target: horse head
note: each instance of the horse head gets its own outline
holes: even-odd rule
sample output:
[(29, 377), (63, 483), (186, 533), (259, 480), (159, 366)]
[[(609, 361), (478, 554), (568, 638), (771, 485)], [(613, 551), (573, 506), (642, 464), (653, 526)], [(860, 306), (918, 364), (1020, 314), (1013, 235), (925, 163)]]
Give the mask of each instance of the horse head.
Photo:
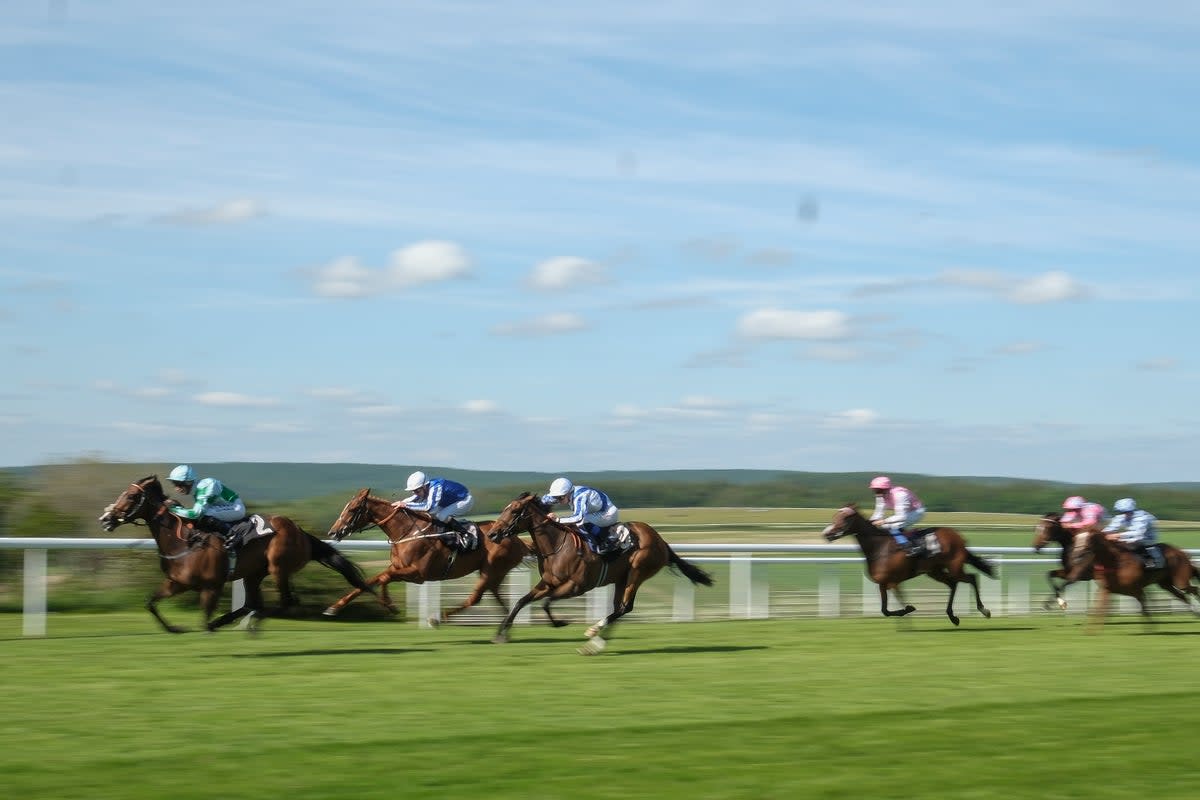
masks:
[(823, 530), (822, 535), (827, 541), (831, 542), (853, 533), (853, 523), (856, 518), (862, 520), (856, 504), (852, 502), (846, 504), (836, 512), (830, 524)]
[(516, 498), (508, 503), (498, 516), (494, 523), (491, 531), (488, 535), (493, 542), (497, 542), (521, 532), (531, 531), (534, 521), (534, 513), (539, 511), (544, 515), (548, 510), (537, 495), (528, 492), (524, 492)]
[(110, 532), (120, 525), (130, 523), (138, 519), (147, 521), (159, 511), (167, 498), (156, 475), (151, 475), (129, 485), (117, 498), (114, 502), (108, 505), (98, 519), (104, 529)]
[(1049, 542), (1057, 542), (1065, 547), (1070, 537), (1061, 523), (1061, 513), (1055, 512), (1050, 512), (1043, 515), (1037, 524), (1032, 545), (1035, 552), (1040, 552)]
[(376, 523), (371, 514), (369, 501), (370, 493), (370, 488), (365, 488), (357, 492), (354, 496), (345, 506), (326, 534), (337, 542), (352, 534), (367, 529)]

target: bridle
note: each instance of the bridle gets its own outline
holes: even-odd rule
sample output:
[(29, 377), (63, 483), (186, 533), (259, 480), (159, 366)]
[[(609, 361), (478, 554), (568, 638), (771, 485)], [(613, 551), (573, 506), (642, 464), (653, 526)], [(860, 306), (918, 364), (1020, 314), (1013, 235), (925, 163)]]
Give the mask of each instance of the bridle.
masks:
[[(398, 515), (402, 511), (413, 514), (410, 510), (402, 506), (392, 506), (390, 512), (381, 519), (375, 521), (371, 516), (369, 504), (370, 497), (365, 495), (360, 503), (352, 509), (348, 521), (333, 533), (334, 540), (340, 541), (351, 534), (374, 527), (378, 527), (386, 533), (385, 525)], [(408, 538), (421, 532), (426, 529), (422, 529), (396, 539), (391, 539), (389, 534), (389, 541), (395, 542)]]
[[(502, 528), (497, 522), (488, 536), (494, 541), (500, 541), (505, 538), (514, 535), (517, 523), (523, 518), (527, 520), (534, 552), (540, 557), (547, 558), (560, 552), (566, 545), (571, 536), (565, 535), (555, 548), (549, 552), (542, 552), (538, 545), (538, 538), (534, 531), (536, 527), (532, 518), (532, 507), (534, 503), (538, 502), (536, 497), (531, 495), (527, 498), (519, 499), (513, 502), (522, 503), (520, 511), (512, 515), (506, 524)], [(569, 528), (546, 517), (545, 523), (550, 523), (563, 530), (564, 534), (573, 534)]]
[[(129, 488), (118, 499), (135, 495), (137, 500), (133, 507), (121, 512), (116, 512), (114, 508), (110, 506), (101, 517), (102, 521), (110, 518), (115, 524), (109, 530), (115, 529), (119, 525), (128, 524), (149, 526), (149, 521), (141, 515), (150, 499), (146, 487), (138, 483), (131, 483)], [(159, 545), (160, 557), (169, 560), (175, 560), (191, 554), (194, 550), (190, 545), (182, 552), (169, 555), (162, 552), (161, 542), (157, 542), (157, 533), (155, 533), (156, 541)], [(176, 528), (176, 538), (182, 540), (183, 519), (175, 516)], [(165, 505), (160, 505), (158, 509), (152, 516), (157, 517), (167, 513)]]

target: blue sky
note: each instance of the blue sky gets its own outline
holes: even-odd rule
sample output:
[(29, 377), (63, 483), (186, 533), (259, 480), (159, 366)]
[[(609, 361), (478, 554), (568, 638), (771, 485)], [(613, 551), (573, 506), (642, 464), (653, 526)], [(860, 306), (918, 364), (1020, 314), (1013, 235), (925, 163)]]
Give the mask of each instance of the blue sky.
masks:
[(1018, 476), (1082, 482), (1200, 480), (1199, 266), (1200, 242), (1200, 8), (1184, 2), (842, 3), (770, 2), (340, 2), (178, 4), (58, 0), (7, 5), (0, 15), (0, 214), (0, 465), (26, 465), (89, 456), (126, 461), (342, 461), (550, 471), (681, 468), (749, 468)]

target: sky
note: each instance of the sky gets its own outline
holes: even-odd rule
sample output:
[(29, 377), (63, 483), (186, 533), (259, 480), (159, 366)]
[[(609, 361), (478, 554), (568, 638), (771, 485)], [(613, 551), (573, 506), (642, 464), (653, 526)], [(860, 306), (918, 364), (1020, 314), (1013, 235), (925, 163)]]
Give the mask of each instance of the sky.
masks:
[(76, 460), (355, 462), (489, 470), (571, 471), (736, 468), (1003, 476), (1104, 483), (1200, 480), (1200, 264), (1200, 6), (1184, 2), (1077, 0), (857, 3), (763, 2), (295, 2), (276, 4), (53, 0), (4, 4), (0, 18), (0, 467)]

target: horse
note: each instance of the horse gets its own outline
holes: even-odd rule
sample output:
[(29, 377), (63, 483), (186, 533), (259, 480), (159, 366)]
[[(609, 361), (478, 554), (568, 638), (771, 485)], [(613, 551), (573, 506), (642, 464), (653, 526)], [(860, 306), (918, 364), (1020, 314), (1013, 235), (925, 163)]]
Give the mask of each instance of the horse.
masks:
[[(1094, 561), (1089, 561), (1085, 568), (1080, 569), (1077, 577), (1069, 578), (1076, 564), (1083, 556), (1082, 547), (1078, 553), (1075, 548), (1076, 532), (1065, 528), (1061, 522), (1062, 513), (1052, 511), (1042, 516), (1036, 527), (1032, 547), (1039, 554), (1045, 546), (1052, 542), (1058, 543), (1061, 547), (1060, 560), (1061, 567), (1046, 572), (1047, 581), (1054, 595), (1043, 603), (1043, 608), (1048, 610), (1055, 602), (1063, 611), (1069, 606), (1062, 595), (1066, 588), (1076, 582), (1091, 580), (1094, 574), (1093, 567)], [(1092, 526), (1088, 529), (1079, 533), (1092, 533), (1098, 531), (1101, 526)]]
[[(493, 541), (485, 536), (494, 527), (491, 521), (478, 522), (480, 546), (468, 552), (458, 553), (440, 539), (447, 529), (427, 513), (406, 508), (370, 494), (370, 488), (356, 492), (329, 529), (328, 536), (339, 542), (356, 532), (378, 525), (392, 544), (390, 566), (367, 582), (367, 586), (380, 586), (379, 601), (391, 614), (397, 611), (388, 594), (388, 585), (393, 579), (417, 584), (459, 578), (478, 571), (479, 578), (471, 593), (461, 605), (441, 612), (427, 621), (433, 626), (449, 621), (452, 616), (478, 603), (486, 592), (490, 592), (507, 615), (510, 609), (498, 591), (508, 573), (531, 554), (524, 542), (515, 538), (499, 542)], [(323, 611), (333, 617), (362, 592), (356, 588)], [(542, 608), (553, 626), (560, 627), (569, 623), (551, 615), (548, 601)]]
[(1145, 587), (1152, 585), (1158, 586), (1183, 603), (1195, 614), (1200, 615), (1200, 610), (1192, 604), (1191, 597), (1200, 605), (1200, 588), (1192, 584), (1193, 579), (1200, 578), (1200, 572), (1183, 551), (1169, 544), (1158, 543), (1164, 559), (1164, 568), (1147, 568), (1141, 556), (1109, 538), (1101, 532), (1088, 534), (1081, 558), (1066, 579), (1069, 582), (1082, 579), (1082, 575), (1095, 565), (1094, 576), (1100, 587), (1096, 601), (1088, 614), (1093, 625), (1102, 625), (1106, 615), (1111, 593), (1132, 597), (1138, 601), (1143, 619), (1152, 621), (1145, 600)]
[[(953, 625), (958, 626), (961, 620), (953, 613), (953, 603), (958, 583), (968, 583), (973, 589), (977, 610), (987, 619), (992, 613), (982, 604), (976, 574), (965, 571), (965, 565), (969, 564), (990, 577), (995, 577), (994, 568), (990, 563), (967, 548), (965, 539), (957, 530), (947, 527), (929, 528), (907, 532), (911, 540), (925, 544), (920, 556), (910, 557), (898, 546), (890, 533), (874, 525), (858, 511), (856, 504), (851, 503), (836, 511), (831, 524), (823, 530), (824, 539), (831, 542), (848, 535), (855, 536), (866, 560), (866, 571), (871, 580), (879, 585), (882, 613), (886, 616), (904, 616), (916, 610), (904, 600), (901, 588), (903, 582), (922, 574), (948, 586), (950, 591), (946, 613)], [(887, 593), (890, 588), (905, 607), (895, 611), (889, 610)]]
[(532, 548), (538, 559), (540, 580), (528, 593), (517, 601), (500, 626), (493, 640), (497, 643), (507, 642), (514, 619), (525, 605), (543, 598), (553, 601), (578, 596), (598, 587), (610, 584), (615, 586), (612, 612), (586, 629), (588, 641), (580, 651), (585, 654), (598, 653), (605, 645), (601, 632), (632, 611), (638, 588), (666, 566), (679, 571), (694, 584), (712, 586), (712, 578), (703, 570), (678, 556), (657, 531), (647, 523), (635, 521), (626, 524), (636, 546), (607, 556), (599, 556), (587, 547), (574, 526), (561, 524), (550, 515), (550, 508), (535, 495), (526, 491), (505, 506), (495, 521), (489, 537), (494, 541), (501, 541), (524, 531), (532, 536)]
[[(313, 559), (339, 573), (351, 584), (363, 590), (369, 590), (358, 567), (327, 543), (309, 534), (286, 516), (270, 516), (266, 520), (273, 534), (251, 539), (238, 549), (236, 557), (226, 552), (221, 537), (211, 532), (196, 530), (168, 510), (167, 498), (157, 476), (151, 475), (129, 485), (99, 518), (103, 528), (110, 532), (123, 524), (145, 523), (155, 540), (165, 581), (147, 599), (145, 607), (168, 633), (182, 633), (187, 630), (169, 623), (157, 609), (159, 601), (190, 590), (200, 592), (203, 621), (207, 630), (212, 631), (250, 614), (249, 630), (254, 631), (264, 611), (261, 583), (269, 575), (274, 579), (281, 596), (280, 611), (298, 604), (290, 578)], [(246, 603), (241, 607), (212, 620), (226, 581), (243, 579)]]

